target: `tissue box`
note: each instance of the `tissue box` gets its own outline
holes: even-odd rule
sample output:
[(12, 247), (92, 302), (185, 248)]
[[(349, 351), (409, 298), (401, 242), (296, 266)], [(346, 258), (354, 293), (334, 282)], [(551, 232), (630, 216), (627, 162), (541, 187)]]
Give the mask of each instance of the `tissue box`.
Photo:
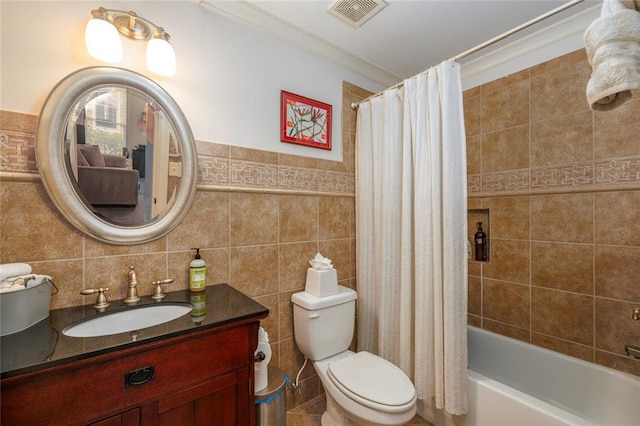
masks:
[(0, 335), (4, 336), (24, 330), (41, 321), (49, 316), (52, 284), (49, 280), (44, 280), (41, 284), (27, 289), (10, 292), (0, 293)]
[(318, 270), (308, 267), (305, 291), (317, 297), (324, 297), (337, 294), (339, 291), (337, 280), (337, 272), (335, 269), (323, 270)]

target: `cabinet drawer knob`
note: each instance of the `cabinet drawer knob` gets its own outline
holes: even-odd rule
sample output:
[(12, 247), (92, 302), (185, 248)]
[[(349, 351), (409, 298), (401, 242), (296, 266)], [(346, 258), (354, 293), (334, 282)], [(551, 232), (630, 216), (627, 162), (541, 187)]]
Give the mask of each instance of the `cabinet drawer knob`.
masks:
[(155, 368), (153, 365), (151, 365), (142, 368), (125, 373), (124, 378), (125, 383), (125, 387), (141, 385), (154, 378)]

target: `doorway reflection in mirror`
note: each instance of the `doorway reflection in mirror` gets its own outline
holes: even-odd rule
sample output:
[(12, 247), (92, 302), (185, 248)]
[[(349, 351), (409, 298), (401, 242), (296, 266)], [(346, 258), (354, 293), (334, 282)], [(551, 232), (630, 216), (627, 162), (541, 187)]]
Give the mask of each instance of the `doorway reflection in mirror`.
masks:
[(152, 185), (153, 181), (154, 130), (153, 125), (154, 119), (152, 107), (147, 103), (137, 123), (138, 129), (145, 144), (137, 146), (143, 155), (143, 160), (138, 163), (142, 170), (139, 170), (140, 176), (140, 183), (143, 201), (144, 213), (145, 222), (152, 219), (153, 189)]
[[(175, 195), (175, 180), (180, 178), (180, 153), (176, 145), (174, 129), (161, 108), (147, 98), (134, 96), (119, 87), (101, 92), (94, 92), (89, 102), (83, 101), (78, 104), (75, 120), (71, 119), (76, 150), (69, 150), (69, 163), (74, 164), (72, 171), (86, 204), (99, 217), (115, 225), (136, 226), (152, 223), (168, 211)], [(83, 164), (75, 161), (84, 159), (83, 155), (96, 154), (106, 162)], [(121, 180), (125, 177), (123, 168), (136, 173), (133, 186)], [(85, 166), (93, 166), (90, 170), (80, 169)], [(128, 194), (124, 200), (120, 199), (124, 193)], [(121, 168), (117, 173), (113, 168)], [(127, 126), (127, 122), (136, 124)]]

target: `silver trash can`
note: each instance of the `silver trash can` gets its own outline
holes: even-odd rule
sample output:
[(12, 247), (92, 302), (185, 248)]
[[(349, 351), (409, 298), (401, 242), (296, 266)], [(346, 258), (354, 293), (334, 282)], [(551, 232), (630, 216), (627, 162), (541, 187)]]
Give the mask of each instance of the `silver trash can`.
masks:
[(255, 393), (256, 426), (286, 426), (286, 407), (285, 388), (290, 378), (280, 369), (272, 366), (268, 366), (268, 385), (263, 389)]

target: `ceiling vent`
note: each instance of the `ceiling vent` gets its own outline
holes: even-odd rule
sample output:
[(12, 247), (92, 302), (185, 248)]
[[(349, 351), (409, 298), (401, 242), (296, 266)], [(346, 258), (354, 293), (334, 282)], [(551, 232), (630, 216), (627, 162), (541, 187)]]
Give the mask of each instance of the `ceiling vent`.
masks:
[(355, 28), (359, 27), (385, 7), (387, 5), (381, 0), (336, 0), (328, 10), (329, 13)]

